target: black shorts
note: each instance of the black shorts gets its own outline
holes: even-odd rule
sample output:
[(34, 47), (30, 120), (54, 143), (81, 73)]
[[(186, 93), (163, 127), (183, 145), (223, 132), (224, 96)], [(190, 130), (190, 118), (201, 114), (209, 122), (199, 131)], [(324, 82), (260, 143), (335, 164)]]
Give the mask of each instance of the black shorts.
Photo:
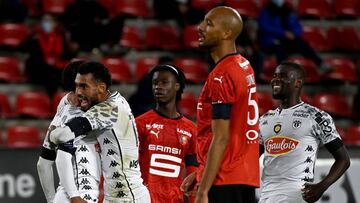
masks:
[(210, 189), (209, 194), (208, 192), (209, 203), (255, 203), (256, 199), (255, 198), (255, 187), (250, 186), (246, 185), (222, 185), (218, 186), (212, 186)]

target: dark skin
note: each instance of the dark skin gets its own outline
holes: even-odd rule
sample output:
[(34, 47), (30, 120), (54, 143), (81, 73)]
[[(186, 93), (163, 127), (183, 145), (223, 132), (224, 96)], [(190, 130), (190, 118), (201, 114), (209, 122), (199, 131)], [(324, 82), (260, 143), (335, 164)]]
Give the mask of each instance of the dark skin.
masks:
[(157, 111), (162, 114), (169, 118), (176, 118), (180, 116), (180, 115), (176, 110), (176, 94), (177, 92), (180, 88), (180, 84), (178, 83), (174, 73), (173, 73), (169, 71), (158, 71), (154, 73), (152, 80), (152, 89), (153, 93), (156, 103), (156, 108), (155, 106), (156, 111)]
[[(288, 108), (296, 105), (301, 102), (300, 96), (302, 87), (304, 82), (304, 76), (301, 72), (297, 71), (289, 66), (281, 65), (276, 68), (271, 84), (274, 98), (280, 100), (280, 109), (284, 108)], [(341, 177), (350, 165), (350, 159), (346, 149), (344, 145), (335, 151), (328, 151), (331, 153), (335, 160), (328, 174), (323, 180), (318, 183), (313, 184), (307, 183), (302, 190), (302, 195), (304, 200), (309, 203), (315, 202), (320, 199), (323, 194), (327, 189), (330, 186), (337, 180)]]

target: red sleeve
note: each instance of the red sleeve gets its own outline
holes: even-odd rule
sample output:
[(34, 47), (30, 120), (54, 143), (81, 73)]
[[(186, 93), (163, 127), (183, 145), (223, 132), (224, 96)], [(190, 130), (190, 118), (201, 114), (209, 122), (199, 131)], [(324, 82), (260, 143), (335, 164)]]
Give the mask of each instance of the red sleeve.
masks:
[(228, 74), (225, 74), (221, 75), (215, 75), (211, 81), (211, 86), (210, 84), (211, 90), (211, 96), (212, 104), (224, 103), (225, 104), (231, 104), (235, 102), (235, 87), (232, 79), (230, 75)]
[(192, 122), (191, 125), (192, 123), (191, 128), (191, 132), (192, 136), (190, 140), (190, 146), (187, 154), (195, 154), (196, 156), (196, 141), (197, 129), (196, 127)]

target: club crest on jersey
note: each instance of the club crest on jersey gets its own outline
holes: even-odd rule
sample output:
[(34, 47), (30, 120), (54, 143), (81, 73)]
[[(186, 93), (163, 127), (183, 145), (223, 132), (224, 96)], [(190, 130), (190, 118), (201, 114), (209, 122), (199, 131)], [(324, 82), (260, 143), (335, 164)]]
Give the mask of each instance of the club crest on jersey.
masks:
[(186, 135), (183, 135), (179, 136), (179, 141), (181, 145), (186, 145), (188, 142), (188, 137)]
[(302, 121), (298, 119), (294, 119), (293, 121), (293, 125), (292, 123), (293, 128), (297, 129), (301, 127)]
[(268, 154), (273, 155), (275, 156), (289, 153), (295, 150), (297, 146), (299, 143), (299, 141), (285, 136), (275, 136), (277, 137), (272, 137), (268, 138), (265, 142), (265, 149)]
[(276, 124), (274, 127), (274, 131), (275, 133), (279, 133), (280, 132), (282, 127), (280, 123)]

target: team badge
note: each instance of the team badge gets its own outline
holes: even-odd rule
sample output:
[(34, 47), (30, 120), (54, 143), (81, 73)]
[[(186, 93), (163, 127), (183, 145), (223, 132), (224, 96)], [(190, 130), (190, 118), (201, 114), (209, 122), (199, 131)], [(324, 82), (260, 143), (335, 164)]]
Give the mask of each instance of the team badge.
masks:
[(279, 123), (274, 126), (274, 131), (275, 133), (279, 133), (280, 132), (282, 127), (281, 124), (280, 125)]
[(179, 141), (181, 145), (186, 145), (188, 141), (188, 137), (186, 135), (183, 135), (179, 136)]
[(294, 119), (296, 120), (293, 120), (293, 125), (292, 123), (293, 128), (295, 128), (296, 129), (301, 127), (302, 121), (298, 119)]

